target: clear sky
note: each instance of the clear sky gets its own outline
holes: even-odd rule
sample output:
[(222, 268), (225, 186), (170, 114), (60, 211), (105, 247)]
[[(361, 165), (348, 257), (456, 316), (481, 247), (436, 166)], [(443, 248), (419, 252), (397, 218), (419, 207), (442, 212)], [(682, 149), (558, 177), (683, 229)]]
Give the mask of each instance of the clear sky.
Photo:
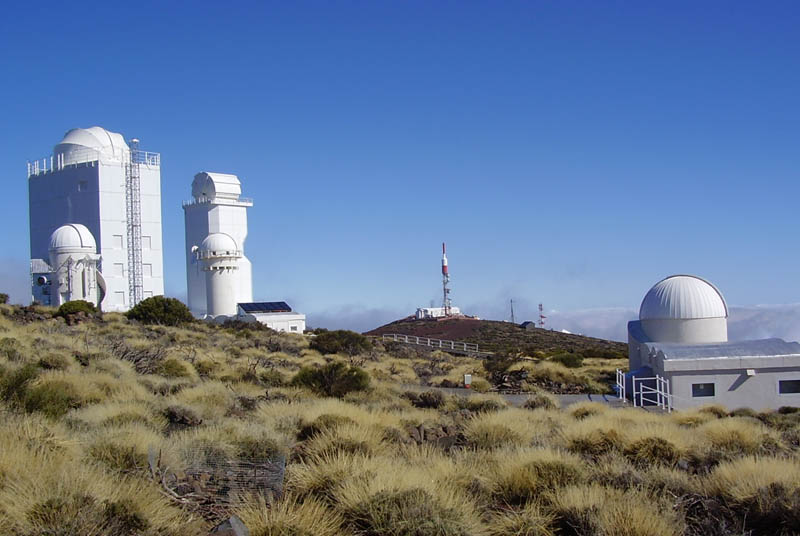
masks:
[(182, 200), (189, 198), (192, 175), (203, 170), (238, 174), (246, 196), (254, 198), (246, 251), (254, 266), (254, 292), (257, 299), (286, 299), (319, 323), (349, 322), (357, 329), (440, 300), (440, 242), (448, 241), (454, 304), (485, 317), (505, 315), (509, 298), (519, 301), (519, 316), (531, 316), (537, 302), (560, 312), (598, 308), (635, 308), (651, 284), (671, 273), (696, 273), (715, 282), (733, 305), (800, 303), (798, 216), (800, 156), (800, 5), (796, 2), (446, 2), (295, 2), (85, 3), (15, 2), (4, 7), (0, 23), (0, 173), (7, 187), (1, 200), (3, 286), (17, 299), (25, 299), (28, 258), (26, 160), (47, 156), (69, 128), (99, 125), (141, 140), (142, 149), (161, 152), (166, 289), (169, 295), (185, 297), (184, 246)]

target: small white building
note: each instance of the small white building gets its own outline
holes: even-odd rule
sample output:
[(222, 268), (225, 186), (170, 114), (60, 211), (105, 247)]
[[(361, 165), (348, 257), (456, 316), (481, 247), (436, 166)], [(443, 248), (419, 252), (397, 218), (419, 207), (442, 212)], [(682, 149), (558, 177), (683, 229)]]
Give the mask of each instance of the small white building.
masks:
[[(98, 126), (77, 128), (67, 132), (48, 157), (28, 163), (31, 270), (43, 268), (47, 262), (51, 235), (59, 227), (69, 224), (85, 225), (97, 243), (97, 252), (102, 258), (101, 269), (107, 288), (103, 306), (105, 311), (126, 311), (141, 299), (164, 294), (163, 273), (160, 174), (160, 154), (140, 151), (135, 140), (129, 145), (121, 135)], [(33, 278), (32, 293), (34, 299), (42, 298), (41, 288), (37, 288), (37, 276)]]
[[(696, 276), (676, 275), (664, 279), (653, 286), (642, 301), (638, 320), (628, 323), (629, 355), (629, 372), (626, 379), (627, 396), (642, 403), (642, 395), (651, 402), (659, 396), (650, 389), (669, 393), (674, 408), (679, 409), (710, 403), (720, 404), (731, 409), (747, 407), (757, 410), (778, 408), (782, 406), (800, 406), (800, 344), (779, 339), (767, 339), (729, 342), (727, 331), (728, 308), (722, 293), (711, 283)], [(660, 386), (655, 380), (643, 380), (656, 377), (662, 378)]]
[(251, 303), (238, 303), (238, 319), (248, 322), (259, 322), (276, 331), (302, 334), (306, 328), (306, 318), (305, 314), (294, 312), (290, 306), (285, 302), (251, 302)]
[(32, 261), (31, 268), (33, 283), (33, 298), (35, 302), (56, 307), (73, 300), (83, 300), (98, 306), (103, 302), (106, 295), (106, 282), (97, 267), (101, 257), (97, 253), (96, 241), (86, 226), (79, 224), (68, 224), (60, 227), (51, 234), (49, 246), (49, 263), (39, 259)]
[[(421, 319), (442, 318), (446, 316), (444, 307), (430, 307), (428, 308), (417, 308), (415, 315), (416, 319), (421, 320)], [(461, 314), (459, 307), (450, 307), (450, 316), (456, 316)]]

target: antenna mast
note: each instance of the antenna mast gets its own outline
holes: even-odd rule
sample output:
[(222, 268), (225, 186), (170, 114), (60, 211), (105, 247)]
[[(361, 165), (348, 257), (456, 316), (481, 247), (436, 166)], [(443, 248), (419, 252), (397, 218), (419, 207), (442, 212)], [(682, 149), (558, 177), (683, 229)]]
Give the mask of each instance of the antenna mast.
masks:
[(443, 241), (442, 246), (442, 266), (443, 288), (443, 304), (444, 316), (447, 317), (451, 316), (451, 304), (449, 282), (450, 281), (448, 269), (448, 263), (446, 255), (446, 245)]
[(129, 161), (126, 167), (125, 195), (126, 201), (128, 272), (129, 304), (131, 308), (143, 300), (142, 234), (141, 211), (141, 198), (139, 140), (134, 138), (130, 142), (130, 152)]
[(511, 323), (515, 323), (515, 318), (513, 304), (513, 299), (510, 300), (511, 314)]
[(539, 311), (539, 321), (538, 323), (540, 328), (544, 328), (546, 316), (543, 313), (543, 305), (541, 302), (538, 307)]

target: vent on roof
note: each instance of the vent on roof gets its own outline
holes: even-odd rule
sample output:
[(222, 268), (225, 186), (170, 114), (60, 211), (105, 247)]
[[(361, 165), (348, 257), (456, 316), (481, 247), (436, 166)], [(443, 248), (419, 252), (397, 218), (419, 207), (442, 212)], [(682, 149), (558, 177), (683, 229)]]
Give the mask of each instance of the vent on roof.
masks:
[(285, 302), (254, 302), (252, 303), (239, 303), (238, 305), (245, 313), (269, 313), (288, 312), (292, 312), (291, 307)]

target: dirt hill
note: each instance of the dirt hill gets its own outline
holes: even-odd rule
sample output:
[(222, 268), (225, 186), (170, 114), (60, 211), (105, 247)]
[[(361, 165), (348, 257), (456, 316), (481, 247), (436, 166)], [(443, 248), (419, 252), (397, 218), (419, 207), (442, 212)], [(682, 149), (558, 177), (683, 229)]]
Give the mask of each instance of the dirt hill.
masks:
[(477, 343), (482, 350), (495, 351), (510, 348), (522, 350), (530, 353), (538, 351), (548, 353), (567, 351), (580, 352), (587, 356), (616, 357), (627, 355), (627, 347), (624, 343), (537, 328), (529, 330), (508, 322), (462, 318), (455, 318), (443, 320), (418, 320), (411, 317), (395, 321), (365, 333), (367, 335), (400, 334)]

